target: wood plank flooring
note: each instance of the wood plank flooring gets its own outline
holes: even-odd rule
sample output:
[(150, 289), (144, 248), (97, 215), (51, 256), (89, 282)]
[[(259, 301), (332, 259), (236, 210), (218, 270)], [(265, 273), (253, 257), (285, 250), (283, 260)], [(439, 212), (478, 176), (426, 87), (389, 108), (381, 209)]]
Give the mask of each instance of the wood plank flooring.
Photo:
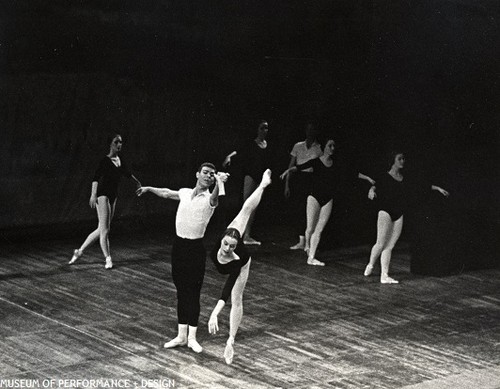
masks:
[[(111, 237), (115, 268), (106, 272), (98, 245), (94, 246), (73, 266), (67, 265), (73, 249), (81, 242), (62, 240), (0, 245), (0, 380), (55, 380), (125, 380), (140, 387), (213, 388), (389, 388), (427, 389), (432, 388), (500, 388), (500, 269), (474, 271), (441, 278), (414, 276), (409, 273), (410, 257), (406, 246), (400, 243), (393, 255), (392, 275), (402, 282), (398, 285), (381, 285), (376, 276), (367, 278), (362, 275), (370, 247), (339, 248), (321, 252), (319, 257), (328, 263), (325, 268), (306, 266), (304, 253), (289, 251), (290, 236), (277, 229), (269, 232), (263, 245), (255, 249), (244, 299), (245, 314), (236, 340), (234, 364), (226, 365), (222, 357), (228, 330), (229, 305), (219, 318), (220, 334), (209, 336), (206, 327), (210, 313), (217, 300), (224, 281), (209, 261), (202, 296), (202, 309), (198, 338), (205, 351), (199, 355), (186, 348), (166, 350), (161, 346), (176, 333), (176, 298), (170, 272), (171, 237), (158, 233)], [(207, 248), (214, 241), (208, 237)]]

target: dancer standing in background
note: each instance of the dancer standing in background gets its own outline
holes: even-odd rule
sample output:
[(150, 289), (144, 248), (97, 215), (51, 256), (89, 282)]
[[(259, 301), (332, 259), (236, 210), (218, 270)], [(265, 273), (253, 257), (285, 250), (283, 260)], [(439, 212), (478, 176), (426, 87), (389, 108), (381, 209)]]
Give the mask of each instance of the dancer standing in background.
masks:
[(235, 337), (242, 319), (243, 313), (243, 294), (249, 273), (251, 258), (242, 241), (242, 237), (249, 221), (251, 216), (259, 204), (265, 189), (271, 182), (271, 172), (268, 168), (264, 173), (261, 181), (259, 185), (247, 199), (244, 203), (241, 210), (224, 232), (219, 244), (215, 247), (210, 256), (220, 274), (229, 274), (223, 289), (221, 296), (209, 319), (208, 328), (210, 333), (214, 334), (219, 330), (218, 323), (218, 314), (221, 312), (230, 296), (231, 296), (231, 303), (229, 337), (227, 341), (224, 353), (224, 357), (227, 364), (232, 363), (234, 352), (233, 348)]
[[(244, 182), (243, 187), (243, 202), (247, 199), (256, 188), (263, 173), (270, 165), (271, 153), (268, 143), (266, 139), (268, 132), (268, 122), (264, 120), (260, 120), (257, 130), (257, 137), (246, 143), (237, 151), (234, 151), (227, 155), (223, 162), (223, 167), (231, 166), (232, 158), (237, 155), (240, 159), (240, 162), (243, 167)], [(262, 244), (251, 236), (251, 229), (255, 215), (255, 211), (250, 216), (243, 238), (244, 245), (259, 245)]]
[[(202, 353), (202, 346), (198, 343), (196, 338), (200, 309), (200, 295), (205, 273), (206, 252), (202, 241), (208, 224), (218, 204), (218, 196), (224, 193), (224, 183), (229, 176), (225, 173), (217, 173), (214, 165), (207, 162), (200, 165), (196, 174), (197, 182), (194, 189), (183, 188), (176, 191), (166, 188), (158, 188), (147, 186), (137, 189), (137, 196), (150, 192), (160, 197), (179, 201), (176, 217), (176, 235), (172, 249), (172, 277), (177, 290), (178, 335), (173, 339), (163, 345), (166, 349), (186, 345), (197, 353)], [(212, 192), (208, 190), (215, 182), (215, 186)]]
[[(370, 188), (368, 196), (371, 200), (377, 198), (378, 215), (377, 226), (377, 240), (371, 251), (369, 262), (366, 267), (364, 273), (365, 276), (371, 276), (376, 260), (380, 257), (381, 267), (380, 282), (384, 284), (396, 284), (400, 282), (389, 276), (389, 268), (391, 259), (392, 251), (400, 236), (402, 231), (404, 214), (408, 208), (409, 198), (413, 193), (415, 188), (411, 186), (404, 177), (403, 172), (405, 162), (405, 158), (402, 152), (397, 151), (391, 153), (389, 158), (390, 170), (379, 178), (378, 177), (375, 185)], [(440, 192), (443, 196), (448, 197), (450, 193), (438, 186), (431, 185), (430, 189)]]
[[(285, 198), (291, 198), (292, 207), (295, 214), (293, 220), (294, 231), (299, 235), (299, 242), (289, 248), (292, 250), (303, 250), (305, 246), (306, 214), (306, 210), (307, 198), (310, 193), (312, 184), (312, 177), (313, 167), (298, 171), (293, 174), (286, 175), (284, 192)], [(297, 165), (303, 164), (322, 155), (321, 146), (318, 141), (318, 131), (316, 127), (313, 123), (306, 124), (306, 139), (295, 144), (290, 154), (291, 156), (289, 164), (289, 169)]]
[(121, 152), (123, 141), (121, 135), (115, 134), (108, 138), (109, 152), (100, 162), (97, 170), (95, 173), (92, 184), (91, 196), (89, 202), (91, 208), (96, 208), (98, 217), (98, 225), (97, 229), (90, 233), (80, 248), (74, 250), (74, 254), (69, 263), (72, 264), (81, 257), (87, 247), (99, 239), (101, 248), (105, 258), (105, 268), (110, 270), (113, 266), (110, 250), (109, 237), (110, 226), (114, 215), (118, 193), (118, 187), (122, 176), (131, 178), (139, 188), (142, 184), (133, 176), (122, 159), (117, 155)]
[[(307, 264), (318, 266), (325, 266), (325, 263), (316, 259), (316, 252), (320, 243), (321, 235), (331, 215), (333, 204), (333, 199), (340, 183), (340, 176), (337, 165), (334, 160), (335, 141), (331, 138), (327, 138), (326, 143), (323, 148), (323, 154), (319, 157), (302, 164), (287, 169), (280, 177), (284, 179), (292, 172), (313, 167), (313, 179), (311, 191), (307, 199), (307, 206), (306, 210), (307, 218), (307, 227), (305, 233), (305, 245), (304, 250), (308, 255)], [(358, 173), (358, 177), (369, 181), (374, 182), (370, 177)]]

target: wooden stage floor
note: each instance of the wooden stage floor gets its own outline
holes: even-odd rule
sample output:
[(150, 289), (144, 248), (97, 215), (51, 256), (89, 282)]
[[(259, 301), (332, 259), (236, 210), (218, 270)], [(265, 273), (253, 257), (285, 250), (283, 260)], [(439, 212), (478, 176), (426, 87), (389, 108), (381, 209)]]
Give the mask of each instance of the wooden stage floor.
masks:
[(50, 387), (88, 387), (90, 380), (101, 380), (102, 387), (120, 379), (130, 387), (221, 388), (408, 388), (416, 389), (463, 388), (485, 389), (500, 388), (500, 269), (474, 271), (442, 278), (414, 276), (409, 273), (409, 253), (403, 243), (394, 252), (392, 276), (401, 280), (400, 285), (381, 285), (376, 277), (367, 278), (362, 275), (370, 246), (325, 250), (318, 256), (328, 262), (325, 268), (306, 266), (304, 254), (287, 250), (293, 240), (277, 231), (270, 233), (264, 245), (255, 250), (244, 300), (245, 315), (235, 345), (235, 357), (232, 365), (226, 365), (222, 357), (228, 330), (228, 305), (220, 316), (220, 334), (212, 336), (207, 333), (207, 321), (224, 282), (209, 261), (202, 296), (202, 311), (198, 338), (205, 351), (199, 355), (186, 348), (167, 350), (161, 346), (176, 333), (175, 289), (170, 276), (171, 238), (158, 233), (112, 237), (115, 268), (106, 272), (98, 245), (94, 246), (73, 266), (66, 265), (79, 240), (57, 240), (0, 245), (0, 347), (0, 385), (7, 388), (6, 381), (28, 384), (52, 382)]

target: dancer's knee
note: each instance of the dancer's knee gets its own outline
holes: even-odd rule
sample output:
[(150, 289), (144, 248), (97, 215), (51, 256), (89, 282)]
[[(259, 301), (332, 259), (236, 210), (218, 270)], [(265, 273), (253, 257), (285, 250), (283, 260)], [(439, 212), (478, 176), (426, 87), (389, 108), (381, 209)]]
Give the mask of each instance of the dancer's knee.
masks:
[(382, 252), (383, 255), (385, 256), (389, 256), (393, 253), (392, 252), (393, 247), (385, 247)]
[(99, 233), (100, 235), (105, 237), (108, 236), (110, 231), (110, 227), (106, 226), (101, 226), (99, 229)]

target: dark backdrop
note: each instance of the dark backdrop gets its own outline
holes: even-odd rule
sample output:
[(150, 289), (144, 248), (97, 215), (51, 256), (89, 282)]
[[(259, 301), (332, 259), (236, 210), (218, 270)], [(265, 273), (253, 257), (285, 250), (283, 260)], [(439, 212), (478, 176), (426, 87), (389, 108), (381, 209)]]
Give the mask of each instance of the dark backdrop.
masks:
[[(486, 226), (470, 229), (473, 234), (497, 236), (500, 211), (498, 198), (499, 134), (500, 4), (494, 0), (358, 1), (182, 1), (70, 1), (2, 1), (0, 40), (0, 129), (0, 230), (22, 232), (34, 227), (77, 225), (95, 221), (95, 213), (87, 206), (91, 179), (99, 158), (107, 152), (106, 138), (109, 132), (120, 132), (125, 140), (123, 155), (144, 184), (175, 188), (193, 184), (196, 167), (205, 159), (219, 163), (243, 139), (254, 135), (257, 120), (264, 118), (270, 122), (270, 140), (276, 148), (274, 170), (278, 172), (287, 166), (291, 145), (302, 138), (305, 121), (312, 117), (337, 138), (339, 159), (351, 169), (373, 174), (385, 168), (385, 153), (394, 147), (406, 150), (410, 173), (427, 177), (450, 190), (453, 195), (446, 204), (454, 221), (481, 220)], [(352, 179), (339, 202), (327, 232), (334, 244), (374, 240), (374, 214), (364, 197), (368, 187)], [(174, 205), (156, 198), (136, 199), (130, 182), (122, 185), (116, 219), (140, 221), (139, 225), (154, 225), (154, 220), (172, 225)], [(282, 185), (276, 182), (260, 214), (274, 213), (273, 223), (288, 223), (287, 204), (281, 200)], [(239, 205), (239, 177), (236, 165), (221, 218), (230, 217)]]

